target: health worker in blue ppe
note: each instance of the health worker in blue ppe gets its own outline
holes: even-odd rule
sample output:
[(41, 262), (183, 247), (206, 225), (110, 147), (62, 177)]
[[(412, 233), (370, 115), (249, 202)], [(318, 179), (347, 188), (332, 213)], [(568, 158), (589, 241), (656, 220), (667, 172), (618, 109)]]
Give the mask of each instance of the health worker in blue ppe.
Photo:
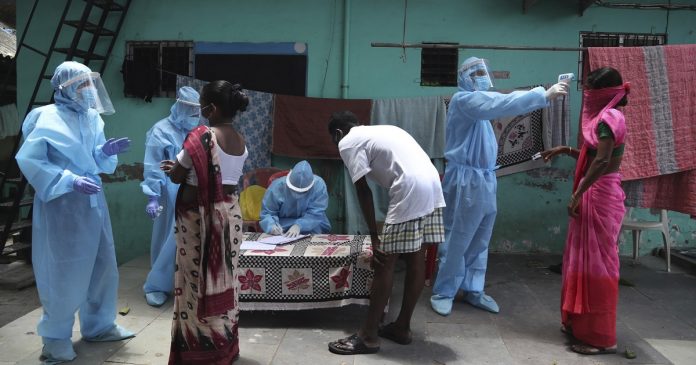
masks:
[(171, 108), (169, 116), (157, 122), (146, 134), (146, 145), (144, 161), (144, 180), (141, 184), (143, 192), (148, 198), (148, 202), (145, 208), (146, 214), (154, 220), (151, 241), (150, 257), (151, 261), (151, 269), (143, 287), (147, 303), (152, 306), (159, 307), (165, 303), (169, 294), (173, 291), (176, 243), (174, 235), (175, 203), (179, 185), (172, 183), (160, 168), (160, 162), (164, 160), (174, 160), (177, 153), (181, 150), (185, 138), (189, 131), (198, 126), (201, 120), (200, 116), (199, 93), (193, 88), (187, 86), (179, 89), (177, 93), (177, 99)]
[(303, 160), (297, 163), (287, 176), (282, 177), (273, 181), (265, 193), (262, 203), (262, 209), (260, 215), (260, 225), (264, 232), (274, 235), (282, 234), (288, 237), (295, 237), (301, 234), (317, 234), (330, 232), (331, 226), (326, 215), (326, 210), (328, 206), (328, 195), (326, 185), (322, 178), (314, 174), (309, 163)]
[(113, 114), (114, 110), (99, 74), (78, 62), (67, 61), (57, 67), (51, 80), (55, 103), (34, 109), (26, 117), (22, 130), (25, 140), (16, 156), (20, 169), (35, 191), (33, 210), (32, 241), (33, 268), (43, 312), (38, 325), (38, 333), (43, 339), (42, 361), (48, 365), (73, 360), (76, 356), (71, 341), (75, 312), (79, 310), (80, 330), (84, 341), (114, 341), (134, 337), (133, 333), (115, 324), (119, 276), (109, 213), (99, 174), (113, 174), (117, 165), (117, 154), (125, 152), (130, 144), (129, 138), (105, 139), (104, 123), (99, 114)]
[(497, 212), (496, 197), (497, 183), (495, 173), (498, 145), (490, 120), (524, 114), (547, 106), (550, 99), (567, 94), (567, 83), (558, 83), (546, 90), (541, 86), (528, 91), (516, 91), (506, 94), (488, 91), (492, 86), (492, 81), (485, 61), (474, 56), (464, 61), (458, 72), (458, 91), (452, 96), (447, 116), (445, 156), (447, 164), (443, 182), (443, 190), (446, 202), (444, 213), (445, 240), (438, 249), (440, 262), (431, 300), (433, 310), (443, 316), (450, 314), (455, 296), (459, 290), (463, 290), (465, 301), (476, 307), (495, 313), (500, 309), (493, 298), (485, 294), (484, 286), (489, 244)]

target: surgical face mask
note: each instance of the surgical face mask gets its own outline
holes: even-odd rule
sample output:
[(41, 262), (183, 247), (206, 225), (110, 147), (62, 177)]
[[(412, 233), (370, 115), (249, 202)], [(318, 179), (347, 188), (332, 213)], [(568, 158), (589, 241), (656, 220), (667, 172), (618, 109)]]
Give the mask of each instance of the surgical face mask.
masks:
[(474, 83), (476, 87), (476, 90), (482, 91), (486, 91), (490, 89), (491, 85), (490, 79), (489, 76), (475, 76), (474, 79)]
[(77, 98), (76, 102), (83, 108), (86, 110), (92, 108), (96, 108), (96, 103), (95, 90), (85, 87), (77, 90)]
[(184, 118), (182, 122), (182, 126), (185, 130), (189, 131), (200, 125), (202, 119), (198, 116), (189, 116), (185, 118)]

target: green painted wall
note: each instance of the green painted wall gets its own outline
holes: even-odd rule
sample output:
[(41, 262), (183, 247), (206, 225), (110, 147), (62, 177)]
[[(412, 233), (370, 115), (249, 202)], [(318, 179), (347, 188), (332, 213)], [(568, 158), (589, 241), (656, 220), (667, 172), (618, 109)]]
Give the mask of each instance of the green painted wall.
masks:
[[(107, 136), (130, 136), (134, 143), (130, 152), (121, 156), (117, 179), (106, 186), (119, 260), (127, 260), (148, 250), (151, 221), (143, 213), (145, 201), (138, 184), (137, 171), (144, 152), (144, 135), (152, 124), (167, 114), (172, 99), (157, 98), (151, 103), (122, 96), (123, 84), (120, 71), (127, 40), (175, 40), (249, 42), (306, 42), (308, 46), (308, 96), (340, 97), (343, 50), (343, 1), (309, 0), (279, 1), (206, 0), (197, 2), (178, 0), (134, 0), (103, 76), (117, 111), (115, 115), (105, 117)], [(582, 18), (576, 14), (576, 3), (569, 1), (542, 1), (523, 14), (522, 1), (500, 0), (420, 0), (407, 2), (405, 42), (456, 42), (470, 44), (554, 46), (577, 47), (580, 31), (660, 33), (665, 31), (668, 14), (664, 11), (622, 10), (590, 7)], [(372, 48), (371, 42), (400, 42), (403, 36), (404, 1), (352, 0), (350, 4), (348, 71), (348, 98), (402, 97), (452, 94), (454, 88), (420, 87), (420, 50), (414, 49)], [(573, 160), (557, 160), (547, 168), (504, 177), (499, 180), (499, 215), (490, 248), (497, 251), (529, 251), (562, 252), (567, 222), (565, 208), (570, 192)], [(572, 52), (461, 50), (460, 61), (471, 55), (488, 58), (493, 69), (510, 71), (510, 79), (496, 81), (496, 87), (505, 88), (554, 81), (560, 72), (577, 72), (578, 53)], [(65, 0), (41, 1), (27, 36), (27, 42), (40, 50), (48, 47)], [(672, 11), (669, 15), (668, 44), (696, 43), (696, 11)], [(42, 60), (26, 49), (20, 56), (18, 81), (20, 107), (26, 104)], [(682, 214), (670, 213), (673, 236), (679, 245), (694, 245), (696, 222)], [(330, 214), (340, 222), (342, 205), (337, 163), (313, 164), (320, 174), (336, 183)], [(32, 1), (21, 1), (17, 3), (19, 28), (25, 24)], [(657, 234), (646, 234), (642, 252), (646, 253), (661, 240)], [(579, 93), (572, 89), (572, 120), (576, 121), (579, 108)], [(294, 160), (277, 156), (273, 162), (281, 167), (290, 167)], [(638, 216), (648, 217), (649, 213), (641, 209)], [(693, 0), (682, 0), (678, 3), (696, 4)], [(622, 243), (622, 253), (631, 247)]]

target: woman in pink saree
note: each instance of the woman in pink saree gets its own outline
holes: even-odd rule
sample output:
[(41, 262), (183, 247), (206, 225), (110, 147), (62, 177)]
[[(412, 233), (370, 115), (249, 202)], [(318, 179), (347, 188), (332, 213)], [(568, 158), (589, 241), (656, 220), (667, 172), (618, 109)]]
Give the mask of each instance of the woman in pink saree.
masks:
[(563, 261), (561, 302), (562, 330), (582, 343), (571, 346), (571, 350), (583, 354), (591, 355), (616, 352), (616, 316), (619, 274), (618, 238), (625, 211), (624, 202), (625, 196), (621, 186), (619, 170), (623, 154), (626, 129), (623, 113), (614, 108), (626, 105), (629, 83), (624, 83), (619, 72), (609, 66), (592, 71), (588, 76), (583, 97), (581, 118), (582, 148), (577, 150), (567, 146), (558, 147), (542, 152), (545, 162), (559, 154), (567, 154), (578, 159), (572, 193), (568, 207), (570, 219)]

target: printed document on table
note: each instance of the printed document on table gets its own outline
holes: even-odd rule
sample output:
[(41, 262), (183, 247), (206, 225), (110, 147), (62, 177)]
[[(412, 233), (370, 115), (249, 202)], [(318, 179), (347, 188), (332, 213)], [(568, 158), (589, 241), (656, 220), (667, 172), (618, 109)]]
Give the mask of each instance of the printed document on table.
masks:
[(271, 245), (281, 245), (300, 240), (310, 236), (308, 235), (300, 235), (296, 237), (291, 238), (280, 235), (278, 236), (267, 236), (259, 239), (258, 242)]

